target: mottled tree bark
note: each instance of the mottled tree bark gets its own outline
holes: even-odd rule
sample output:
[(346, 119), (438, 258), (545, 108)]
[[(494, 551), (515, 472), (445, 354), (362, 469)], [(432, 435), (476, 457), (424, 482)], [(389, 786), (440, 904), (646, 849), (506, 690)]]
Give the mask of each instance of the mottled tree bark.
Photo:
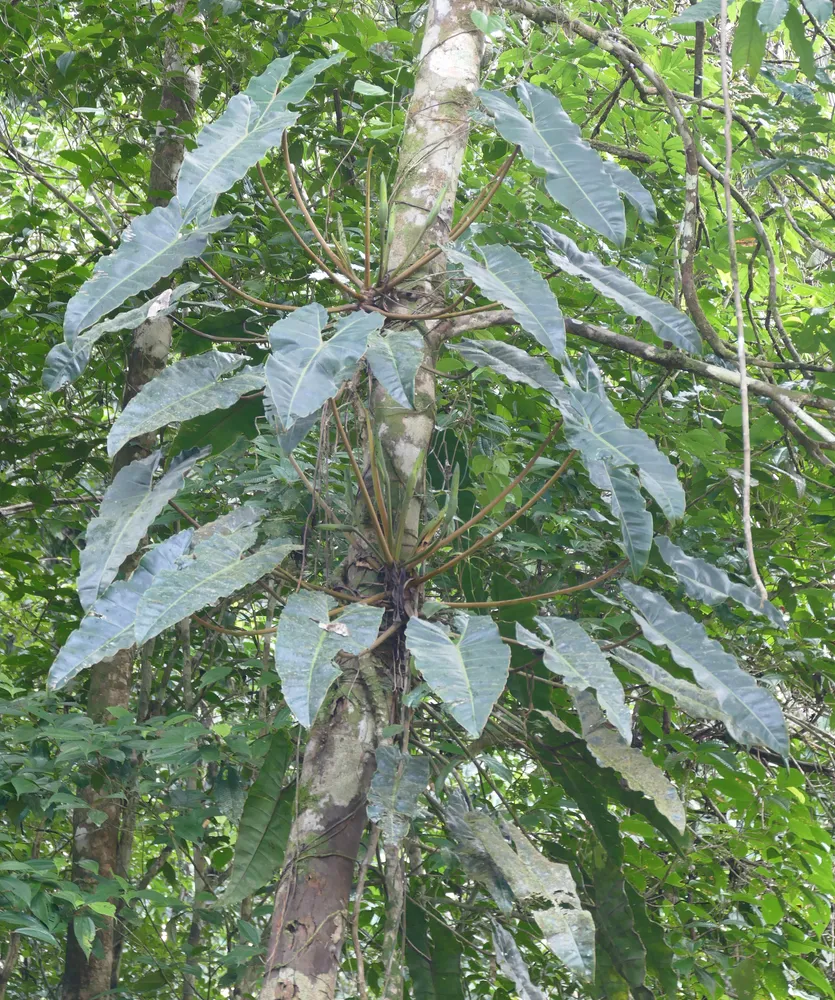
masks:
[[(288, 842), (273, 915), (261, 1000), (333, 1000), (348, 921), (347, 910), (360, 843), (366, 821), (365, 802), (374, 768), (374, 754), (381, 727), (389, 721), (391, 695), (380, 676), (390, 670), (384, 655), (345, 662), (343, 682), (328, 710), (323, 709), (311, 730), (299, 779), (300, 808)], [(478, 6), (471, 0), (430, 0), (415, 89), (410, 107), (393, 196), (399, 206), (389, 265), (393, 270), (431, 245), (445, 242), (453, 212), (458, 177), (468, 138), (468, 114), (476, 87), (483, 39), (469, 16)], [(403, 556), (408, 557), (419, 535), (421, 501), (404, 493), (415, 469), (424, 467), (434, 427), (435, 389), (432, 373), (421, 368), (416, 379), (415, 410), (400, 408), (378, 385), (373, 391), (372, 406), (375, 435), (383, 449), (393, 485), (401, 484), (402, 507), (407, 517)], [(434, 274), (445, 265), (439, 257), (432, 268), (417, 273), (404, 290), (398, 288), (400, 309), (410, 309), (440, 296)], [(349, 554), (343, 578), (353, 585), (370, 582), (355, 572), (356, 554)], [(426, 219), (446, 185), (442, 207), (433, 225), (423, 232)], [(429, 330), (425, 355), (431, 364), (438, 346)]]
[[(106, 777), (101, 781), (97, 778), (79, 792), (90, 808), (73, 812), (73, 881), (84, 891), (93, 891), (98, 879), (82, 862), (96, 862), (99, 878), (126, 877), (131, 851), (135, 817), (124, 810), (121, 799), (110, 797), (120, 789), (121, 782)], [(150, 177), (150, 199), (156, 204), (163, 204), (173, 196), (185, 149), (180, 126), (194, 115), (199, 88), (200, 68), (186, 69), (177, 44), (168, 39), (164, 50), (161, 106), (175, 110), (175, 118), (156, 138)], [(116, 986), (119, 962), (120, 942), (113, 918), (97, 916), (98, 931), (92, 955), (87, 959), (70, 929), (67, 939), (62, 989), (62, 1000), (84, 1000), (104, 994)], [(172, 324), (167, 317), (149, 320), (134, 331), (129, 352), (122, 402), (123, 407), (165, 367), (171, 344)], [(134, 650), (129, 649), (91, 667), (87, 714), (97, 722), (109, 721), (111, 708), (128, 708), (130, 701)], [(153, 440), (135, 440), (122, 448), (113, 461), (113, 474), (137, 458), (146, 456), (153, 447)], [(106, 819), (98, 826), (90, 820), (89, 809), (105, 813)], [(172, 12), (181, 16), (186, 0), (176, 0)], [(108, 767), (106, 762), (91, 775), (91, 779)]]

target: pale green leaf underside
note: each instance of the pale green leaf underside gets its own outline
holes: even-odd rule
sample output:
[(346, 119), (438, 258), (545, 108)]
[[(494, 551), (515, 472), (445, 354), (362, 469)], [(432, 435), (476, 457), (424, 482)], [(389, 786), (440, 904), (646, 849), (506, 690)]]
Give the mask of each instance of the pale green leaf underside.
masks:
[(608, 499), (612, 512), (619, 519), (625, 551), (634, 574), (638, 576), (646, 566), (652, 545), (653, 535), (653, 519), (642, 496), (639, 483), (633, 473), (627, 467), (611, 467), (604, 461), (591, 461), (586, 464), (590, 479), (595, 486), (609, 493)]
[(427, 756), (404, 755), (398, 747), (391, 745), (380, 745), (376, 752), (376, 770), (371, 783), (368, 798), (368, 817), (380, 827), (384, 844), (398, 845), (408, 831), (410, 822), (417, 814), (418, 799), (429, 781), (430, 773), (430, 762)]
[(638, 212), (640, 218), (648, 224), (653, 225), (657, 222), (657, 210), (652, 196), (637, 176), (628, 168), (609, 160), (602, 160), (604, 169), (619, 191), (628, 199)]
[(463, 340), (453, 346), (469, 362), (480, 367), (488, 367), (514, 382), (525, 384), (533, 388), (541, 388), (553, 394), (564, 388), (562, 381), (543, 357), (532, 356), (525, 351), (511, 344), (497, 340)]
[(395, 401), (403, 407), (414, 408), (415, 380), (418, 369), (424, 359), (424, 341), (419, 331), (415, 329), (389, 332), (384, 336), (376, 330), (372, 330), (368, 338), (366, 356), (372, 374)]
[(611, 652), (611, 657), (634, 672), (650, 685), (672, 696), (678, 708), (694, 718), (717, 720), (727, 724), (727, 715), (722, 711), (718, 699), (711, 693), (685, 680), (678, 678), (637, 652), (623, 647)]

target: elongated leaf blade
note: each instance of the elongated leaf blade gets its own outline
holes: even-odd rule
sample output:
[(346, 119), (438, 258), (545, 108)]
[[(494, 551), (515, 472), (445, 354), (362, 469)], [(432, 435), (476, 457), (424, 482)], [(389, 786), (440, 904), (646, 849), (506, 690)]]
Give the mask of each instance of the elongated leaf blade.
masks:
[(193, 282), (187, 282), (174, 289), (168, 289), (139, 306), (100, 323), (73, 339), (72, 343), (63, 342), (54, 346), (47, 355), (42, 379), (44, 387), (50, 391), (55, 391), (75, 381), (81, 374), (89, 362), (93, 346), (106, 334), (125, 329), (133, 329), (145, 322), (165, 316), (176, 309), (181, 298), (200, 286)]
[(534, 388), (541, 388), (554, 394), (564, 388), (562, 381), (544, 358), (530, 355), (525, 351), (504, 341), (474, 340), (463, 340), (454, 347), (467, 361), (480, 367), (488, 367), (512, 381), (528, 385)]
[(606, 722), (593, 695), (588, 691), (573, 691), (572, 696), (581, 724), (583, 738), (599, 764), (619, 772), (629, 787), (653, 800), (659, 812), (666, 817), (679, 832), (684, 833), (686, 826), (686, 816), (684, 806), (676, 790), (657, 766), (639, 750), (631, 748), (631, 739), (626, 739)]
[(623, 688), (599, 648), (577, 622), (558, 617), (537, 616), (535, 620), (544, 633), (549, 636), (550, 642), (546, 642), (517, 622), (517, 639), (529, 648), (543, 650), (545, 666), (563, 679), (567, 686), (575, 691), (594, 690), (598, 701), (607, 718), (627, 741), (631, 739), (631, 715), (625, 703)]
[(561, 360), (565, 355), (565, 325), (557, 300), (546, 282), (526, 259), (509, 246), (491, 244), (478, 247), (484, 261), (483, 265), (461, 251), (451, 249), (446, 252), (448, 261), (461, 264), (466, 275), (474, 281), (485, 295), (500, 302), (512, 311), (518, 323), (556, 358)]
[(550, 247), (548, 255), (554, 265), (566, 272), (589, 281), (595, 289), (614, 301), (630, 315), (639, 316), (647, 321), (661, 340), (670, 342), (679, 349), (698, 354), (702, 353), (702, 342), (699, 334), (689, 317), (670, 304), (646, 292), (615, 267), (604, 265), (594, 254), (582, 252), (571, 239), (543, 224), (538, 224), (539, 228)]
[(637, 176), (628, 168), (609, 160), (603, 160), (604, 169), (618, 189), (636, 209), (640, 218), (649, 225), (654, 225), (657, 221), (657, 210), (652, 196)]
[(749, 79), (753, 80), (759, 72), (766, 50), (766, 35), (759, 26), (758, 15), (760, 4), (757, 0), (747, 0), (741, 8), (733, 36), (732, 53), (732, 71), (737, 72), (747, 66)]
[(642, 655), (630, 649), (620, 648), (610, 654), (612, 658), (631, 670), (652, 686), (672, 696), (678, 708), (695, 718), (717, 720), (727, 724), (727, 714), (722, 711), (718, 700), (713, 694), (685, 680), (676, 677)]
[(257, 524), (241, 526), (227, 534), (218, 532), (196, 545), (191, 556), (160, 575), (144, 594), (137, 613), (136, 641), (141, 644), (195, 612), (253, 583), (272, 570), (291, 552), (299, 548), (298, 543), (283, 539), (271, 541), (253, 554), (241, 559), (242, 554), (255, 543), (257, 535)]
[(638, 576), (646, 566), (652, 546), (653, 528), (653, 519), (644, 502), (637, 479), (629, 469), (622, 467), (611, 467), (604, 461), (592, 461), (587, 464), (590, 479), (594, 485), (610, 494), (608, 501), (614, 514), (620, 522), (624, 547), (634, 574)]
[(380, 826), (384, 844), (397, 845), (408, 832), (410, 822), (417, 814), (419, 797), (427, 785), (430, 775), (430, 762), (428, 757), (403, 754), (398, 747), (391, 745), (380, 745), (376, 753), (376, 768), (368, 795), (368, 817)]
[(183, 216), (186, 222), (209, 215), (217, 196), (231, 187), (274, 146), (280, 143), (285, 130), (294, 124), (298, 115), (288, 110), (288, 105), (303, 100), (318, 74), (341, 60), (342, 53), (329, 58), (314, 61), (283, 90), (276, 92), (291, 64), (293, 56), (275, 59), (261, 75), (252, 79), (244, 92), (234, 96), (218, 119), (201, 130), (196, 149), (186, 153), (179, 177), (177, 193), (183, 208)]
[(774, 31), (782, 22), (789, 8), (788, 0), (764, 0), (760, 4), (757, 13), (757, 20), (762, 31), (767, 32)]
[(354, 605), (334, 621), (329, 621), (329, 613), (336, 602), (326, 594), (301, 591), (290, 596), (279, 619), (274, 650), (275, 666), (282, 683), (282, 693), (296, 720), (307, 729), (311, 726), (330, 686), (341, 671), (333, 661), (340, 652), (357, 655), (369, 647), (377, 637), (384, 610), (364, 605)]
[(647, 639), (655, 645), (666, 646), (677, 663), (692, 672), (698, 684), (714, 694), (727, 718), (727, 725), (731, 735), (741, 743), (764, 745), (787, 757), (789, 746), (785, 722), (780, 706), (773, 696), (740, 667), (735, 658), (725, 651), (719, 643), (709, 638), (703, 626), (683, 612), (676, 612), (663, 597), (637, 585), (624, 581), (620, 586), (625, 595), (642, 613), (632, 613)]
[(509, 97), (496, 91), (478, 91), (478, 97), (494, 113), (496, 128), (508, 142), (520, 146), (526, 157), (546, 172), (545, 186), (552, 198), (571, 212), (577, 220), (605, 236), (617, 245), (623, 245), (626, 237), (625, 214), (618, 190), (605, 168), (599, 155), (584, 142), (577, 127), (566, 114), (556, 96), (523, 81), (516, 91), (531, 115), (530, 121)]
[(688, 595), (711, 606), (715, 606), (731, 598), (755, 613), (765, 616), (778, 628), (785, 629), (787, 625), (782, 615), (772, 603), (762, 599), (754, 589), (731, 580), (725, 571), (700, 558), (689, 556), (665, 536), (656, 536), (655, 542), (662, 557), (682, 584)]
[(186, 476), (197, 460), (205, 454), (195, 449), (177, 457), (155, 485), (153, 479), (162, 457), (158, 451), (121, 469), (105, 493), (96, 518), (88, 524), (85, 547), (81, 552), (78, 591), (82, 607), (87, 611), (115, 579), (124, 560), (136, 550), (148, 528), (166, 505), (182, 488)]
[(233, 405), (245, 393), (256, 391), (264, 385), (263, 370), (250, 367), (232, 378), (223, 380), (222, 376), (237, 368), (246, 360), (246, 356), (214, 351), (210, 351), (175, 362), (165, 369), (132, 399), (117, 418), (108, 436), (108, 453), (113, 456), (131, 439), (150, 433), (171, 423), (179, 422)]
[(401, 331), (395, 331), (383, 336), (378, 330), (372, 330), (369, 336), (366, 355), (369, 366), (373, 375), (394, 400), (403, 407), (414, 408), (415, 376), (424, 359), (424, 344), (422, 335), (415, 328)]
[(231, 906), (265, 886), (281, 866), (294, 812), (294, 800), (292, 796), (281, 794), (285, 774), (291, 756), (292, 746), (286, 732), (280, 731), (274, 734), (258, 776), (247, 794), (239, 827), (231, 873), (219, 902), (220, 906)]
[(92, 276), (68, 303), (64, 320), (64, 339), (70, 346), (76, 336), (131, 297), (149, 288), (171, 273), (186, 260), (202, 253), (211, 234), (225, 228), (231, 217), (227, 216), (209, 220), (197, 227), (184, 229), (178, 200), (174, 198), (165, 207), (156, 207), (149, 214), (136, 218), (126, 230), (118, 248), (98, 263)]
[(357, 363), (365, 352), (370, 332), (381, 329), (384, 319), (381, 314), (358, 312), (340, 320), (334, 333), (327, 341), (323, 341), (322, 332), (327, 321), (327, 313), (321, 305), (311, 303), (274, 324), (269, 331), (272, 353), (265, 366), (266, 385), (265, 404), (282, 433), (289, 431), (297, 420), (310, 416), (336, 394), (339, 386), (355, 369)]
[(528, 968), (512, 935), (499, 924), (494, 922), (493, 929), (493, 941), (496, 958), (502, 973), (514, 983), (519, 1000), (545, 1000), (545, 995), (532, 983)]
[(593, 850), (594, 919), (598, 934), (598, 940), (611, 961), (617, 974), (633, 988), (634, 992), (628, 995), (643, 999), (650, 992), (643, 989), (646, 973), (646, 952), (634, 925), (631, 908), (626, 892), (626, 884), (621, 866), (612, 861), (600, 847)]
[(490, 617), (461, 614), (454, 617), (460, 638), (455, 642), (436, 624), (412, 617), (406, 629), (406, 645), (415, 658), (416, 665), (428, 684), (443, 701), (447, 710), (469, 734), (475, 737), (480, 735), (498, 698), (506, 686), (510, 661), (510, 651), (502, 641), (497, 627)]
[(71, 634), (51, 666), (48, 677), (48, 687), (53, 691), (63, 687), (83, 670), (134, 645), (136, 615), (141, 598), (158, 575), (173, 567), (191, 544), (193, 529), (187, 529), (157, 545), (142, 557), (137, 569), (129, 579), (112, 584), (83, 619), (78, 629)]

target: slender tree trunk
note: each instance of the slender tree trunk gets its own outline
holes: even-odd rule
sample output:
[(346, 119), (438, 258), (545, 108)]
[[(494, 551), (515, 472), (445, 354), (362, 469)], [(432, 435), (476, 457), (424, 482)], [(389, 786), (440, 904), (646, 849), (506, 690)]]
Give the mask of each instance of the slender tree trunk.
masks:
[[(344, 662), (344, 681), (329, 709), (321, 712), (310, 733), (299, 781), (299, 811), (289, 838), (272, 921), (261, 1000), (333, 1000), (348, 921), (348, 902), (354, 880), (354, 868), (366, 820), (365, 801), (372, 774), (379, 731), (390, 719), (390, 695), (384, 692), (380, 674), (392, 670), (385, 656), (375, 655)], [(394, 269), (432, 243), (444, 242), (450, 226), (458, 178), (468, 138), (468, 114), (476, 87), (483, 39), (469, 16), (478, 6), (471, 0), (430, 0), (417, 78), (406, 127), (393, 194), (399, 208), (389, 265)], [(401, 484), (401, 512), (407, 517), (403, 555), (408, 555), (417, 539), (421, 515), (420, 500), (405, 495), (405, 486), (425, 463), (434, 426), (434, 378), (422, 368), (416, 381), (416, 409), (402, 409), (377, 386), (372, 401), (375, 434), (384, 452), (393, 484)], [(440, 295), (434, 275), (445, 266), (439, 257), (431, 270), (418, 273), (405, 291), (400, 292), (400, 308), (410, 308)], [(342, 577), (356, 587), (368, 582), (357, 567), (366, 564), (354, 550), (347, 558)], [(436, 221), (424, 232), (425, 220), (442, 190), (447, 189)], [(437, 348), (430, 331), (425, 348), (430, 362)]]
[[(125, 877), (131, 854), (135, 817), (129, 808), (124, 810), (119, 799), (111, 796), (120, 789), (120, 783), (106, 778), (100, 783), (91, 773), (91, 783), (79, 792), (90, 808), (73, 812), (73, 881), (84, 891), (92, 891), (98, 879), (85, 862), (96, 863), (98, 878)], [(200, 68), (187, 68), (176, 44), (169, 39), (164, 50), (161, 106), (175, 111), (173, 122), (156, 136), (149, 183), (150, 200), (157, 204), (165, 204), (173, 195), (185, 151), (180, 126), (193, 117), (199, 90)], [(62, 1000), (85, 1000), (106, 993), (116, 986), (121, 941), (113, 918), (97, 917), (98, 931), (91, 957), (87, 958), (72, 933), (68, 931), (62, 989)], [(144, 323), (133, 332), (122, 400), (123, 407), (165, 367), (171, 345), (172, 323), (166, 316)], [(88, 700), (88, 715), (97, 722), (108, 722), (111, 708), (127, 708), (130, 702), (134, 649), (119, 652), (113, 657), (92, 667)], [(113, 474), (137, 458), (149, 454), (154, 441), (136, 440), (122, 448), (113, 461)], [(89, 810), (96, 810), (107, 817), (98, 826), (90, 820)], [(182, 15), (186, 0), (179, 0), (171, 7), (176, 15)]]

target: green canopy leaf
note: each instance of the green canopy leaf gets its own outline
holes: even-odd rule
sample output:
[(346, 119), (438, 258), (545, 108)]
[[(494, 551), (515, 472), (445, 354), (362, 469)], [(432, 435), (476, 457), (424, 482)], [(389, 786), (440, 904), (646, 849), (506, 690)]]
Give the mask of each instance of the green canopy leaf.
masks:
[(477, 737), (482, 732), (494, 705), (506, 685), (510, 661), (510, 651), (502, 641), (497, 627), (490, 617), (461, 614), (455, 615), (455, 627), (459, 635), (454, 641), (441, 626), (415, 617), (410, 618), (406, 631), (406, 645), (415, 658), (417, 668), (431, 688), (442, 700), (447, 710), (471, 736)]
[(263, 369), (251, 367), (224, 381), (222, 376), (237, 368), (246, 360), (246, 356), (212, 351), (182, 359), (168, 367), (143, 387), (118, 416), (108, 435), (108, 452), (111, 456), (132, 439), (152, 432), (171, 423), (179, 422), (233, 405), (242, 395), (259, 390), (264, 384)]
[(383, 844), (396, 846), (408, 832), (410, 821), (416, 816), (418, 799), (428, 783), (430, 775), (430, 761), (428, 757), (402, 753), (398, 747), (391, 745), (380, 745), (376, 752), (376, 770), (372, 780), (368, 796), (368, 817), (380, 826)]
[(789, 4), (788, 0), (764, 0), (759, 5), (757, 12), (757, 20), (760, 27), (764, 32), (769, 32), (775, 30), (782, 22), (789, 8)]
[(562, 381), (543, 357), (532, 356), (522, 349), (502, 341), (476, 340), (463, 340), (455, 345), (455, 349), (469, 362), (480, 367), (488, 367), (512, 381), (524, 384), (534, 388), (542, 388), (552, 393), (560, 391), (564, 388)]
[(424, 359), (424, 343), (422, 335), (415, 329), (388, 332), (385, 336), (374, 328), (368, 336), (366, 358), (373, 375), (393, 399), (402, 406), (414, 409), (415, 376)]
[[(719, 15), (721, 8), (721, 0), (698, 0), (700, 1), (686, 8), (675, 17), (671, 19), (671, 24), (687, 24), (697, 22), (703, 22), (711, 19)], [(730, 0), (729, 6), (734, 1)]]
[(652, 196), (637, 176), (629, 169), (610, 160), (602, 160), (604, 169), (617, 188), (636, 209), (640, 218), (647, 224), (655, 225), (657, 218), (657, 210)]
[(718, 642), (708, 637), (704, 627), (685, 613), (675, 611), (663, 597), (637, 585), (624, 581), (621, 588), (626, 597), (640, 610), (641, 614), (633, 613), (646, 638), (655, 645), (666, 646), (679, 665), (692, 671), (697, 683), (716, 696), (732, 736), (743, 744), (760, 744), (768, 747), (786, 757), (790, 750), (783, 712), (774, 697), (739, 666), (735, 658), (725, 651)]
[(590, 480), (600, 489), (609, 493), (608, 501), (614, 515), (619, 519), (624, 547), (634, 574), (638, 576), (646, 566), (652, 545), (653, 531), (653, 519), (641, 494), (639, 482), (631, 471), (624, 467), (612, 467), (605, 461), (591, 461), (586, 464)]
[(733, 37), (732, 52), (732, 70), (736, 72), (747, 67), (749, 78), (754, 79), (759, 72), (766, 50), (766, 37), (759, 24), (759, 12), (760, 4), (754, 0), (746, 0), (740, 11)]
[(708, 691), (673, 675), (639, 653), (627, 648), (619, 648), (608, 655), (635, 673), (652, 686), (672, 696), (675, 700), (677, 707), (694, 718), (718, 720), (727, 725), (727, 714), (723, 711), (717, 698)]
[(302, 726), (310, 728), (330, 686), (340, 671), (334, 660), (340, 652), (356, 655), (368, 648), (377, 637), (384, 609), (358, 604), (352, 605), (336, 619), (330, 621), (329, 612), (337, 605), (333, 598), (318, 592), (301, 591), (290, 595), (279, 619), (274, 648), (275, 667), (282, 683), (282, 693), (293, 715)]
[(626, 241), (625, 214), (618, 190), (599, 155), (584, 142), (578, 128), (567, 115), (557, 97), (545, 90), (522, 81), (517, 88), (517, 94), (531, 115), (531, 120), (525, 117), (510, 97), (497, 91), (477, 91), (481, 101), (494, 113), (496, 129), (508, 142), (520, 146), (525, 156), (546, 172), (545, 186), (551, 196), (573, 214), (575, 218), (620, 246)]

